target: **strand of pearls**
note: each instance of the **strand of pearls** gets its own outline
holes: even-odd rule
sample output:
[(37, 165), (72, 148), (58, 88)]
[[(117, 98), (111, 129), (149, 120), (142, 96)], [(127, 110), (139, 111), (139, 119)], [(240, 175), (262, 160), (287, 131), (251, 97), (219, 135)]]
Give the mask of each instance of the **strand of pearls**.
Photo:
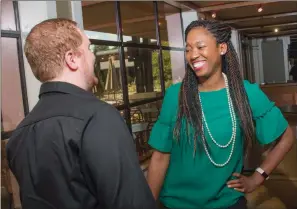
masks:
[(206, 145), (206, 141), (205, 137), (204, 128), (202, 124), (202, 139), (204, 148), (208, 157), (212, 164), (213, 164), (218, 167), (223, 167), (229, 163), (234, 151), (236, 136), (236, 126), (237, 126), (236, 122), (236, 118), (234, 109), (232, 101), (230, 94), (227, 76), (223, 73), (223, 75), (227, 92), (227, 95), (229, 110), (231, 116), (232, 126), (232, 134), (229, 141), (224, 145), (220, 144), (216, 141), (212, 135), (207, 123), (206, 119), (204, 114), (203, 107), (201, 100), (201, 96), (199, 96), (202, 113), (202, 118), (203, 124), (205, 124), (205, 127), (213, 143), (222, 149), (227, 148), (231, 145), (232, 146), (231, 149), (230, 153), (227, 159), (224, 163), (216, 163), (211, 157)]

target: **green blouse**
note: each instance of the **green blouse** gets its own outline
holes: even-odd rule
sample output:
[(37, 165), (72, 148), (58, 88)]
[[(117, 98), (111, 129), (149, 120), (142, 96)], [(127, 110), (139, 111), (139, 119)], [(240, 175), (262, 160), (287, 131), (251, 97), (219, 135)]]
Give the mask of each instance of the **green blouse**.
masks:
[[(193, 156), (193, 143), (186, 140), (186, 130), (182, 131), (179, 144), (173, 137), (173, 129), (177, 118), (178, 102), (178, 95), (180, 88), (181, 82), (172, 86), (167, 89), (159, 117), (152, 130), (149, 142), (150, 146), (155, 149), (162, 152), (171, 153), (171, 157), (169, 166), (160, 195), (160, 200), (167, 208), (194, 208), (205, 209), (222, 208), (227, 207), (235, 203), (244, 194), (237, 191), (226, 186), (226, 182), (232, 178), (232, 173), (237, 172), (241, 173), (243, 166), (243, 142), (242, 133), (239, 127), (239, 121), (237, 117), (237, 131), (234, 151), (230, 162), (224, 167), (217, 167), (212, 164), (203, 149), (197, 149), (195, 159)], [(278, 108), (267, 97), (261, 90), (257, 84), (252, 84), (244, 80), (244, 86), (246, 90), (254, 119), (257, 139), (262, 144), (267, 144), (273, 142), (285, 131), (288, 126), (287, 122)], [(226, 144), (230, 139), (232, 131), (231, 117), (229, 111), (226, 90), (225, 88), (217, 91), (205, 92), (200, 92), (205, 116), (210, 130), (215, 140), (221, 144)], [(225, 149), (218, 148), (211, 140), (206, 130), (205, 132), (207, 141), (211, 155), (216, 163), (224, 163), (227, 159), (230, 152), (231, 146)]]

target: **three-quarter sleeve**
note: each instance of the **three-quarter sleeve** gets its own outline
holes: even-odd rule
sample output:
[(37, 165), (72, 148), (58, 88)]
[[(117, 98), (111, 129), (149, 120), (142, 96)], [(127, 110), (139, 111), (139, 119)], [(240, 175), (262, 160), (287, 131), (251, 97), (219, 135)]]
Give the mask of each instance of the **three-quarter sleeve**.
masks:
[(255, 127), (257, 140), (262, 144), (268, 144), (274, 141), (280, 137), (288, 127), (288, 123), (280, 110), (275, 104), (274, 102), (270, 101), (263, 91), (261, 90), (257, 84), (252, 84), (246, 81), (245, 80), (245, 85), (247, 92), (253, 116), (253, 120), (255, 121)]
[(161, 152), (170, 153), (172, 148), (173, 136), (173, 129), (174, 119), (176, 116), (178, 100), (179, 84), (175, 84), (167, 89), (165, 96), (163, 100), (161, 111), (157, 121), (156, 122), (153, 127), (150, 135), (149, 144), (151, 147)]

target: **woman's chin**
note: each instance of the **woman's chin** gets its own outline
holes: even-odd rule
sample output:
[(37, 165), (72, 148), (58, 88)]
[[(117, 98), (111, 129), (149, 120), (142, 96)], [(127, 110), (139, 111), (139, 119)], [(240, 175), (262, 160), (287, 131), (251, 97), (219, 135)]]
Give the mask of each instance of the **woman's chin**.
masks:
[(207, 75), (207, 70), (205, 69), (200, 69), (198, 70), (194, 70), (195, 73), (197, 77), (203, 77)]

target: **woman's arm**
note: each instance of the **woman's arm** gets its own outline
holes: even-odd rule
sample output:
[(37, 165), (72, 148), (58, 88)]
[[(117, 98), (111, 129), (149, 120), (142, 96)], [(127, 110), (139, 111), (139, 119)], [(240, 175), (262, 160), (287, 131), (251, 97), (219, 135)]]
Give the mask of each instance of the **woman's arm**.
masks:
[[(261, 165), (260, 167), (269, 175), (280, 163), (284, 158), (286, 154), (290, 151), (296, 141), (291, 127), (289, 126), (279, 139), (276, 144), (268, 153), (265, 159)], [(253, 175), (256, 181), (260, 184), (264, 181), (264, 178), (257, 172), (256, 171)]]
[[(293, 133), (291, 128), (289, 126), (277, 141), (276, 145), (269, 151), (265, 159), (261, 165), (260, 167), (269, 175), (280, 163), (293, 146), (296, 141), (296, 140)], [(262, 184), (265, 179), (264, 178), (261, 174), (256, 171), (255, 171), (252, 176), (248, 177), (238, 173), (234, 173), (233, 176), (235, 176), (239, 179), (232, 180), (226, 183), (231, 188), (233, 188), (241, 192), (249, 193), (255, 190), (258, 186)]]
[(148, 175), (147, 178), (149, 186), (152, 192), (155, 199), (156, 200), (158, 199), (159, 195), (166, 173), (169, 164), (170, 158), (170, 153), (163, 153), (158, 151), (154, 151), (154, 152), (151, 159), (148, 171)]

